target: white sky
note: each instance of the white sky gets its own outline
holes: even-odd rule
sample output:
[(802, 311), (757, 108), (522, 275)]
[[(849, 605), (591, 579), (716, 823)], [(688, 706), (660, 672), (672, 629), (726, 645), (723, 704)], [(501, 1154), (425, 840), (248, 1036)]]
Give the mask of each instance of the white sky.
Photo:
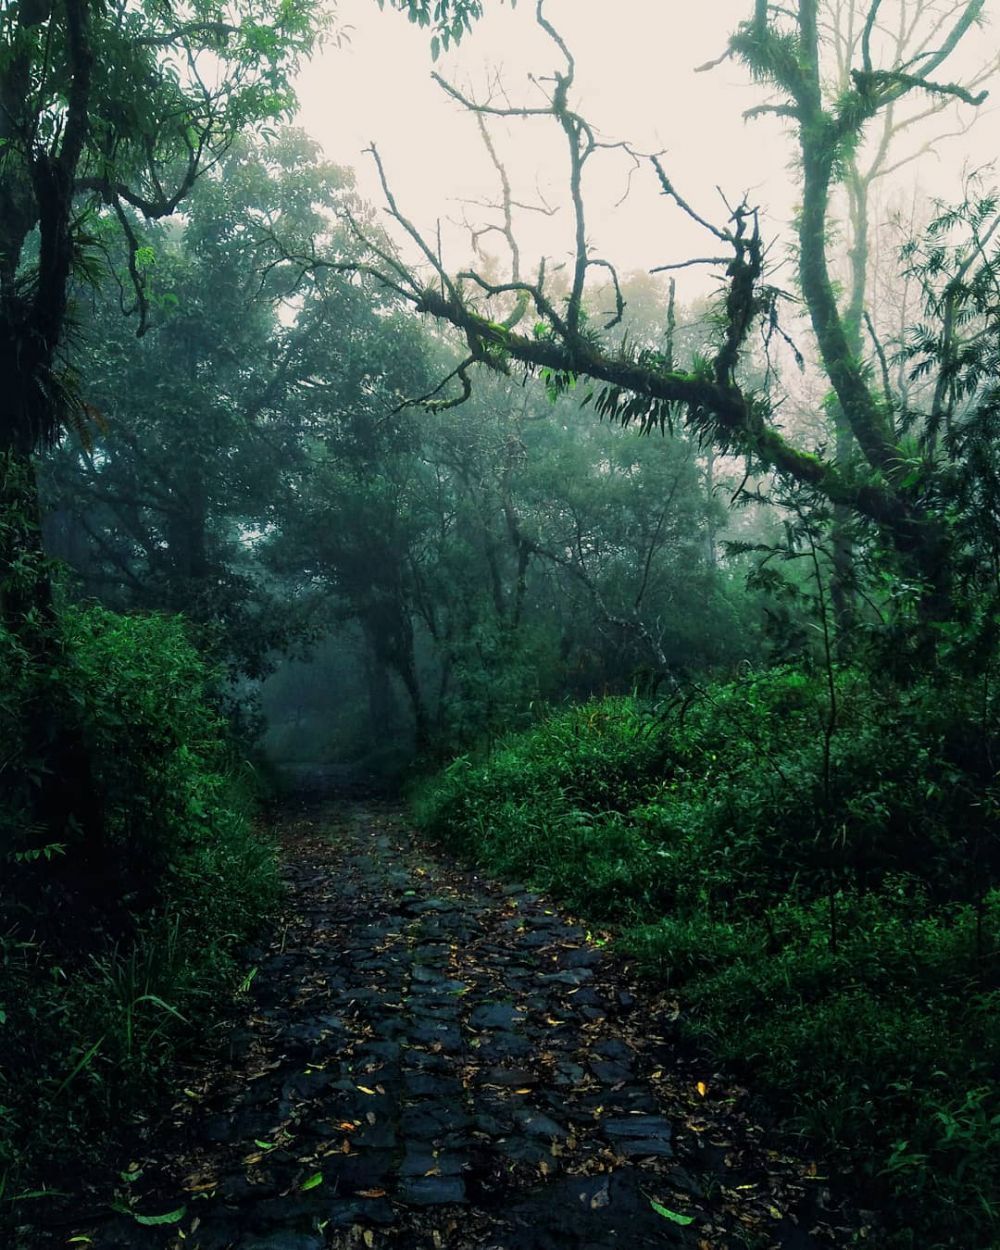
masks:
[[(732, 30), (752, 7), (748, 0), (551, 0), (545, 12), (569, 44), (577, 63), (577, 107), (607, 140), (627, 139), (641, 150), (664, 150), (664, 165), (680, 193), (705, 216), (719, 223), (725, 216), (715, 183), (736, 203), (746, 191), (771, 217), (770, 234), (777, 234), (795, 209), (795, 178), (787, 170), (792, 148), (773, 118), (743, 123), (740, 112), (763, 99), (740, 66), (729, 62), (700, 75), (694, 68), (720, 55)], [(299, 123), (322, 143), (330, 160), (356, 168), (360, 192), (376, 204), (382, 203), (370, 158), (360, 153), (373, 139), (378, 144), (400, 208), (431, 238), (438, 217), (460, 219), (464, 213), (481, 223), (486, 211), (462, 205), (465, 199), (495, 199), (496, 178), (480, 143), (474, 122), (432, 82), (428, 31), (412, 27), (400, 13), (380, 12), (374, 0), (337, 0), (337, 22), (349, 31), (350, 43), (326, 48), (303, 73), (297, 85), (302, 105)], [(626, 187), (628, 160), (617, 153), (595, 156), (587, 190), (589, 235), (599, 254), (614, 262), (621, 272), (713, 253), (718, 245), (663, 199), (648, 166), (636, 174), (628, 202), (615, 207)], [(561, 62), (556, 48), (535, 25), (533, 0), (521, 0), (515, 10), (487, 0), (488, 13), (456, 51), (435, 67), (455, 85), (481, 93), (498, 66), (512, 103), (543, 102), (527, 74), (547, 75)], [(566, 158), (551, 120), (500, 122), (494, 134), (518, 198), (533, 199), (536, 185), (554, 203), (565, 185)], [(994, 82), (989, 111), (969, 136), (948, 141), (907, 171), (933, 194), (957, 197), (959, 170), (966, 161), (984, 162), (998, 154), (1000, 83)], [(572, 224), (564, 207), (554, 220), (526, 214), (520, 224), (530, 250), (564, 260), (571, 244)], [(993, 26), (973, 36), (967, 53), (979, 58), (997, 50), (1000, 0), (987, 0)], [(469, 260), (468, 235), (446, 231), (446, 266), (456, 270)], [(705, 289), (707, 275), (687, 269), (678, 275), (681, 299)]]

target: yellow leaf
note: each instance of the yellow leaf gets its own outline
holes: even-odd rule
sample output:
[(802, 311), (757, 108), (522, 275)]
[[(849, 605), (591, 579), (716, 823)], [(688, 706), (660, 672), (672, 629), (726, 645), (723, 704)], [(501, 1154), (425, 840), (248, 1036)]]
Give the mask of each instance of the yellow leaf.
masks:
[(370, 1248), (374, 1246), (374, 1234), (372, 1230), (366, 1229), (363, 1234), (363, 1238), (365, 1246)]
[(708, 1090), (708, 1085), (703, 1081), (699, 1081), (696, 1086), (698, 1092), (701, 1097), (706, 1097)]
[(519, 1095), (525, 1095), (531, 1093), (531, 1090), (528, 1086), (523, 1088), (516, 1089), (512, 1092)]
[(358, 1085), (357, 1088), (360, 1092), (370, 1096), (374, 1096), (376, 1091), (366, 1086)]

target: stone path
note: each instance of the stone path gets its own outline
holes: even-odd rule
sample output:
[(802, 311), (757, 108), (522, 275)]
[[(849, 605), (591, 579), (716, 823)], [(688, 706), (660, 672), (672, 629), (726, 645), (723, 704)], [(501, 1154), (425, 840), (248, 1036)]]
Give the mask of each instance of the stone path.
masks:
[(482, 881), (436, 855), (409, 832), (398, 808), (358, 802), (324, 804), (288, 822), (283, 834), (290, 891), (286, 914), (248, 989), (249, 1010), (231, 1037), (229, 1059), (181, 1093), (171, 1121), (153, 1135), (148, 1154), (123, 1172), (117, 1199), (124, 1213), (60, 1233), (58, 1244), (112, 1250), (321, 1250), (386, 1247), (395, 1250), (645, 1250), (650, 1247), (820, 1249), (849, 1242), (814, 1166), (783, 1156), (744, 1110), (745, 1097), (676, 1046), (673, 1003), (631, 983), (624, 966), (580, 926), (519, 886)]

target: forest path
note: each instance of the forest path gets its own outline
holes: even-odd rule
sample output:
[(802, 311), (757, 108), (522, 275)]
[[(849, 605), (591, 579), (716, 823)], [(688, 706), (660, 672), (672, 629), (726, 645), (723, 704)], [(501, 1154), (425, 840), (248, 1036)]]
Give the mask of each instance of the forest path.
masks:
[[(781, 1156), (747, 1114), (743, 1093), (725, 1085), (671, 1041), (676, 1010), (668, 998), (631, 983), (627, 968), (576, 923), (521, 887), (480, 880), (419, 840), (397, 806), (368, 802), (327, 802), (285, 819), (281, 831), (289, 893), (284, 916), (249, 988), (246, 1018), (231, 1036), (229, 1061), (189, 1086), (121, 1196), (134, 1213), (75, 1233), (96, 1250), (321, 1250), (371, 1247), (398, 1250), (626, 1250), (678, 1246), (699, 1250), (760, 1247), (802, 1250), (847, 1244), (847, 1234), (824, 1208), (825, 1188), (812, 1166)], [(176, 1221), (158, 1226), (147, 1221), (164, 1214)]]

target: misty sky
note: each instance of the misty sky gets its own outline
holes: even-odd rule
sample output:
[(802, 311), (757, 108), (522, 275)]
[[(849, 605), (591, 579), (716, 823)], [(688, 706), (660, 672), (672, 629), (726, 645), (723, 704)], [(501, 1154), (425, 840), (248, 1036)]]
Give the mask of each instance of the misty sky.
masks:
[[(716, 185), (735, 203), (745, 192), (771, 216), (770, 235), (778, 235), (796, 206), (795, 175), (789, 172), (790, 144), (773, 118), (744, 123), (740, 113), (764, 98), (741, 67), (729, 61), (703, 74), (695, 68), (719, 56), (733, 27), (749, 12), (748, 0), (614, 0), (550, 0), (546, 11), (577, 57), (577, 106), (607, 140), (627, 139), (639, 150), (664, 152), (664, 163), (677, 188), (702, 214), (721, 223), (726, 215)], [(446, 261), (455, 269), (469, 261), (469, 233), (448, 230), (447, 220), (482, 222), (489, 212), (465, 201), (494, 199), (496, 180), (470, 118), (432, 82), (428, 32), (413, 28), (401, 14), (380, 12), (374, 0), (339, 0), (336, 13), (351, 42), (327, 48), (300, 78), (301, 124), (323, 144), (329, 158), (357, 168), (360, 190), (375, 203), (381, 202), (370, 160), (360, 154), (372, 139), (378, 144), (401, 208), (431, 236), (438, 216), (445, 218)], [(712, 253), (718, 245), (663, 199), (648, 167), (635, 174), (629, 199), (622, 205), (630, 164), (622, 154), (595, 157), (587, 185), (588, 233), (596, 249), (623, 272)], [(442, 58), (436, 67), (449, 81), (482, 97), (498, 70), (511, 103), (541, 103), (540, 90), (528, 75), (543, 77), (560, 64), (558, 51), (534, 23), (534, 5), (522, 0), (514, 11), (493, 1), (485, 18), (454, 54)], [(494, 137), (519, 199), (562, 203), (566, 169), (565, 148), (550, 120), (498, 122)], [(957, 197), (962, 164), (992, 159), (997, 117), (992, 99), (973, 133), (939, 144), (905, 172), (907, 185), (915, 179), (932, 194)], [(522, 213), (519, 229), (530, 251), (565, 260), (571, 243), (571, 223), (565, 207), (553, 219)], [(966, 64), (996, 49), (997, 23), (974, 35), (966, 51)], [(704, 289), (709, 275), (683, 271), (681, 296)], [(955, 120), (933, 120), (934, 133), (955, 129)], [(1000, 0), (989, 0), (987, 11), (1000, 9)]]

